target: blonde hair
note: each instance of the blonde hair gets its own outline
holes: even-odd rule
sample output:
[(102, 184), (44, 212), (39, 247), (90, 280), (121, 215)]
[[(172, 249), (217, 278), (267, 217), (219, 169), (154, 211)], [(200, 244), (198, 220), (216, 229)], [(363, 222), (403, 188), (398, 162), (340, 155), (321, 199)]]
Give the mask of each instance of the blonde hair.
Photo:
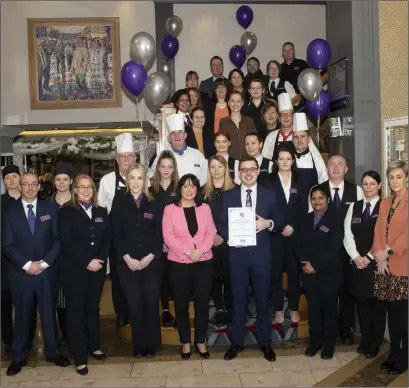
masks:
[(161, 178), (160, 172), (159, 170), (162, 160), (167, 159), (172, 160), (174, 168), (171, 178), (171, 182), (172, 192), (176, 192), (177, 190), (179, 179), (177, 168), (177, 163), (173, 153), (169, 150), (165, 150), (161, 152), (161, 153), (157, 161), (154, 174), (151, 178), (151, 183), (155, 194), (159, 193)]
[(84, 174), (80, 174), (75, 177), (73, 184), (73, 189), (71, 195), (71, 200), (70, 204), (74, 207), (79, 207), (78, 202), (78, 197), (75, 191), (77, 187), (78, 183), (81, 179), (85, 179), (89, 181), (91, 185), (93, 190), (93, 194), (91, 200), (92, 205), (96, 207), (98, 206), (97, 199), (97, 192), (95, 184), (93, 180), (89, 175)]
[(393, 161), (388, 165), (386, 173), (388, 177), (391, 170), (396, 169), (403, 169), (403, 172), (404, 170), (406, 176), (408, 176), (408, 164), (406, 161), (400, 160), (397, 160)]
[(208, 163), (209, 168), (208, 169), (208, 175), (207, 182), (204, 187), (203, 190), (204, 199), (206, 200), (211, 198), (214, 192), (214, 187), (212, 178), (210, 172), (210, 165), (213, 160), (215, 160), (224, 166), (225, 170), (224, 181), (222, 188), (223, 192), (229, 190), (235, 187), (235, 184), (231, 178), (229, 168), (227, 163), (224, 157), (220, 155), (214, 155), (209, 158)]
[(152, 196), (148, 189), (148, 181), (147, 174), (145, 168), (141, 165), (137, 163), (136, 163), (129, 168), (126, 174), (126, 192), (130, 192), (129, 181), (129, 176), (133, 170), (141, 171), (144, 182), (144, 183), (142, 191), (150, 202), (151, 198), (152, 200)]

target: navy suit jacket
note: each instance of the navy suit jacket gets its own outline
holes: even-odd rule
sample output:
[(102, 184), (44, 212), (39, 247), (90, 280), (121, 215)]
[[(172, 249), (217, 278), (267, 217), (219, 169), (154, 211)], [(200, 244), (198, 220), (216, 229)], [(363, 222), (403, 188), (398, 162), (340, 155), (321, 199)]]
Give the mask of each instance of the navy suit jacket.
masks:
[[(274, 225), (273, 231), (281, 231), (285, 225), (284, 219), (281, 213), (278, 209), (275, 194), (272, 190), (257, 184), (257, 191), (256, 214), (257, 215), (265, 219), (270, 219), (273, 221)], [(241, 199), (241, 186), (236, 186), (234, 189), (224, 192), (222, 198), (221, 211), (219, 224), (217, 229), (225, 241), (228, 241), (229, 237), (228, 226), (228, 208), (233, 207), (242, 207), (243, 205)], [(266, 259), (270, 260), (269, 230), (265, 229), (257, 234), (257, 245), (245, 248), (240, 248), (230, 247), (231, 250), (234, 250), (234, 256), (249, 250), (256, 258), (259, 254), (261, 259)]]
[(201, 82), (199, 88), (200, 91), (208, 94), (209, 97), (212, 98), (213, 88), (214, 90), (214, 85), (213, 76), (210, 77), (202, 81)]
[(61, 246), (58, 236), (57, 225), (57, 217), (58, 211), (56, 207), (48, 201), (42, 200), (37, 200), (35, 227), (35, 231), (34, 235), (31, 233), (23, 205), (20, 198), (4, 216), (4, 220), (2, 238), (2, 245), (7, 258), (11, 261), (10, 273), (20, 273), (25, 275), (25, 271), (21, 268), (29, 261), (38, 261), (42, 260), (51, 266), (38, 276), (42, 276), (50, 272), (57, 262), (60, 254)]

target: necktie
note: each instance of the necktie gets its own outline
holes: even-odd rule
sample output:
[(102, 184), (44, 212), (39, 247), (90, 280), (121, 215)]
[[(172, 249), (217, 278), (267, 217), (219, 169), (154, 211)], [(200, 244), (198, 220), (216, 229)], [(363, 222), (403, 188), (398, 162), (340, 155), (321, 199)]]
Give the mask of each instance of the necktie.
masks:
[(365, 209), (363, 213), (363, 220), (365, 221), (369, 219), (370, 215), (370, 211), (371, 203), (369, 202), (367, 202), (365, 206)]
[(85, 209), (86, 210), (90, 209), (92, 206), (92, 202), (85, 202), (78, 200), (79, 204), (83, 206)]
[(33, 210), (33, 206), (32, 204), (28, 204), (27, 206), (28, 210), (28, 214), (27, 216), (30, 229), (31, 232), (34, 236), (35, 228), (35, 215)]
[(275, 81), (273, 81), (270, 86), (270, 94), (273, 95), (274, 95), (274, 94), (276, 90)]
[(141, 204), (143, 195), (141, 193), (136, 200), (135, 198), (135, 202), (139, 210)]
[(333, 201), (337, 209), (338, 208), (339, 208), (341, 204), (341, 200), (339, 196), (339, 188), (334, 188), (335, 193), (334, 194)]
[(307, 149), (301, 152), (297, 152), (296, 150), (295, 154), (297, 158), (298, 159), (299, 159), (304, 155), (308, 154), (309, 152), (309, 148), (307, 148)]
[(252, 201), (251, 194), (252, 190), (251, 189), (247, 189), (246, 192), (247, 192), (246, 199), (246, 207), (252, 207)]

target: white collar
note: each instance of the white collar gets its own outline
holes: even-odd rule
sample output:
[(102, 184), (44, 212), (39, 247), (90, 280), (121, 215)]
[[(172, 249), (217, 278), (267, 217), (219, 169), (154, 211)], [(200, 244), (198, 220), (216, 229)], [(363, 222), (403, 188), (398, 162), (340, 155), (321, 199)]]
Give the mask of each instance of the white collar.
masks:
[(241, 184), (241, 191), (243, 192), (247, 192), (245, 191), (249, 189), (253, 192), (257, 191), (257, 181), (253, 186), (249, 187), (247, 187), (243, 184)]
[(257, 161), (259, 165), (259, 169), (261, 166), (261, 162), (262, 164), (263, 158), (264, 158), (262, 154), (260, 152), (260, 155), (254, 158), (257, 160)]
[(290, 175), (287, 185), (284, 184), (280, 172), (278, 172), (278, 175), (281, 182), (283, 186), (291, 186), (292, 179), (292, 175), (290, 172)]
[(22, 199), (22, 203), (24, 208), (26, 208), (29, 204), (33, 205), (33, 209), (36, 209), (38, 199), (37, 198), (32, 202), (30, 203), (25, 201), (25, 200)]
[[(378, 201), (379, 201), (380, 197), (378, 196), (375, 197), (370, 201), (369, 202), (371, 205), (371, 207), (375, 206)], [(368, 202), (365, 198), (364, 197), (363, 203), (364, 201), (364, 205)]]
[(331, 189), (338, 188), (340, 189), (338, 190), (343, 190), (344, 188), (344, 180), (337, 186), (335, 186), (329, 179), (329, 186), (331, 191), (333, 190)]
[(269, 81), (270, 86), (272, 83), (273, 82), (275, 82), (276, 87), (280, 81), (280, 79), (278, 76), (277, 78), (273, 80), (271, 78)]

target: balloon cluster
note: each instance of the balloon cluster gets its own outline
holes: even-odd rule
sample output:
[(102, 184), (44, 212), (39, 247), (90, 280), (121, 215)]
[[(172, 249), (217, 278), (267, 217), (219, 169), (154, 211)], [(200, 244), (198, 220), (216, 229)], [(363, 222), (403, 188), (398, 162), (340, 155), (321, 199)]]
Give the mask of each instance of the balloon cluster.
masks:
[(323, 39), (316, 39), (311, 41), (307, 48), (307, 61), (312, 67), (301, 72), (298, 78), (297, 83), (298, 88), (306, 100), (306, 106), (310, 115), (316, 119), (318, 119), (324, 116), (329, 112), (330, 100), (328, 92), (322, 89), (323, 83), (320, 72), (320, 70), (325, 69), (328, 64), (331, 57), (331, 48), (328, 42)]
[[(236, 45), (231, 48), (229, 52), (229, 57), (231, 61), (237, 68), (241, 68), (245, 62), (246, 58), (246, 55), (250, 55), (255, 49), (257, 45), (257, 36), (252, 32), (246, 30), (241, 37), (240, 41), (240, 45)], [(252, 10), (248, 5), (244, 5), (239, 7), (236, 13), (236, 19), (239, 24), (242, 28), (247, 29), (251, 24), (253, 20), (254, 15)]]
[(175, 57), (179, 49), (179, 42), (177, 38), (183, 29), (183, 22), (178, 16), (174, 15), (167, 19), (165, 26), (168, 34), (161, 42), (161, 47), (164, 54), (168, 59), (161, 60), (158, 64), (158, 71), (153, 73), (148, 76), (147, 72), (151, 67), (155, 59), (155, 54), (156, 46), (154, 38), (148, 32), (138, 32), (131, 38), (130, 47), (130, 54), (131, 60), (124, 64), (121, 70), (121, 79), (123, 84), (133, 96), (137, 97), (144, 91), (145, 102), (152, 107), (157, 107), (164, 103), (170, 94), (171, 90), (171, 83), (170, 79), (171, 69), (171, 64), (170, 60)]

